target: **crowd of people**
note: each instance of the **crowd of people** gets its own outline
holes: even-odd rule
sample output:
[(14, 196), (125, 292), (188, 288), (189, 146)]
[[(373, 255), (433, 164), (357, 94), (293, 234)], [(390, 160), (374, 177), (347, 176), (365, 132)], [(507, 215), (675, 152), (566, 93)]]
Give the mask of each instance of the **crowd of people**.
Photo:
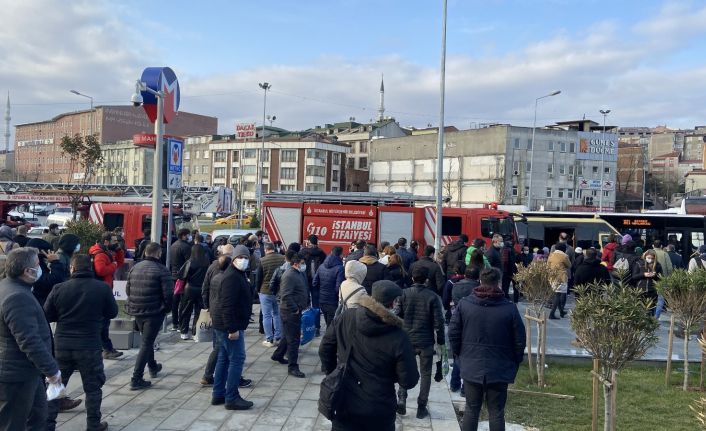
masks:
[(26, 230), (1, 226), (0, 235), (0, 429), (55, 429), (58, 412), (77, 407), (83, 401), (64, 397), (46, 402), (46, 382), (67, 384), (74, 371), (82, 374), (88, 430), (108, 429), (100, 410), (105, 375), (102, 361), (118, 359), (122, 354), (111, 343), (109, 327), (119, 310), (111, 290), (116, 277), (126, 280), (127, 308), (142, 339), (129, 388), (142, 391), (153, 386), (144, 376), (157, 377), (164, 367), (155, 358), (156, 338), (169, 315), (173, 329), (186, 341), (195, 335), (201, 310), (208, 310), (213, 327), (213, 348), (205, 365), (200, 385), (212, 388), (211, 403), (232, 410), (249, 410), (254, 404), (241, 396), (239, 390), (254, 384), (244, 376), (246, 328), (257, 323), (252, 304), (260, 303), (259, 330), (264, 348), (272, 349), (271, 360), (286, 366), (288, 374), (295, 378), (307, 377), (299, 366), (302, 315), (310, 306), (321, 311), (315, 320), (315, 337), (322, 337), (319, 350), (322, 373), (329, 374), (345, 361), (348, 377), (343, 383), (346, 401), (332, 421), (334, 429), (353, 430), (375, 421), (383, 429), (394, 429), (396, 415), (407, 415), (407, 391), (420, 384), (415, 416), (427, 417), (434, 358), (448, 351), (453, 360), (449, 387), (467, 397), (463, 430), (476, 430), (483, 400), (488, 406), (491, 431), (503, 429), (507, 386), (513, 382), (525, 350), (525, 330), (516, 305), (521, 295), (513, 280), (518, 267), (543, 259), (563, 274), (552, 283), (555, 293), (549, 319), (566, 317), (566, 298), (572, 287), (597, 281), (610, 282), (620, 277), (653, 300), (653, 312), (658, 318), (665, 301), (655, 293), (655, 281), (677, 268), (700, 269), (706, 265), (706, 246), (687, 265), (673, 249), (656, 241), (645, 251), (628, 235), (613, 237), (603, 250), (572, 248), (570, 236), (563, 232), (551, 249), (530, 251), (526, 245), (516, 254), (513, 243), (496, 234), (487, 242), (462, 235), (439, 251), (401, 237), (395, 244), (355, 241), (346, 252), (340, 246), (324, 253), (313, 234), (302, 243), (271, 243), (264, 232), (212, 241), (210, 236), (186, 229), (178, 230), (166, 262), (166, 241), (152, 243), (148, 229), (135, 244), (134, 263), (124, 275), (126, 248), (121, 228), (106, 233), (82, 254), (80, 237), (52, 228), (43, 238), (26, 238)]

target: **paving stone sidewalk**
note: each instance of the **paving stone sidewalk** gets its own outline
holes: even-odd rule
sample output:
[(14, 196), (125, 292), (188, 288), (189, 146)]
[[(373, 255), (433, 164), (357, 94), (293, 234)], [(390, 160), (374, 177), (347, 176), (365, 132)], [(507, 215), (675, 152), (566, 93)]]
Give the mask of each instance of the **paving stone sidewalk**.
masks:
[[(151, 380), (145, 372), (145, 378), (152, 381), (154, 387), (141, 391), (130, 391), (129, 385), (137, 349), (126, 351), (124, 357), (114, 361), (105, 360), (107, 382), (103, 388), (102, 414), (112, 430), (136, 431), (161, 430), (189, 430), (193, 431), (224, 430), (281, 431), (331, 430), (331, 423), (318, 413), (317, 404), (320, 383), (324, 376), (320, 369), (318, 354), (319, 337), (300, 350), (300, 368), (306, 375), (305, 380), (287, 376), (287, 367), (274, 362), (270, 359), (273, 349), (262, 346), (262, 338), (255, 323), (246, 332), (246, 359), (244, 377), (253, 380), (253, 387), (241, 390), (241, 395), (255, 404), (250, 411), (227, 411), (221, 406), (210, 406), (211, 388), (202, 388), (199, 384), (207, 358), (211, 350), (211, 344), (180, 340), (177, 333), (162, 333), (159, 338), (160, 348), (155, 357), (164, 367), (158, 378)], [(449, 390), (445, 381), (432, 382), (429, 405), (430, 417), (423, 420), (415, 419), (417, 388), (410, 392), (406, 417), (398, 417), (398, 430), (413, 431), (429, 430), (436, 431), (460, 430), (453, 407)], [(85, 430), (85, 409), (83, 403), (79, 408), (59, 415), (59, 429), (63, 431)], [(72, 375), (68, 390), (72, 396), (83, 398), (79, 374)]]

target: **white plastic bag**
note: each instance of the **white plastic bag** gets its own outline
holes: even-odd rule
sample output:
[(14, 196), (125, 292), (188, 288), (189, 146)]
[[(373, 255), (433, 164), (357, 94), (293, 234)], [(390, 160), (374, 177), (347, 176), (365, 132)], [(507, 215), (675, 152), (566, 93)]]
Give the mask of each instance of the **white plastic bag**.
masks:
[(60, 383), (48, 383), (46, 392), (47, 396), (47, 401), (51, 401), (55, 399), (66, 397), (66, 389), (63, 383), (59, 382)]

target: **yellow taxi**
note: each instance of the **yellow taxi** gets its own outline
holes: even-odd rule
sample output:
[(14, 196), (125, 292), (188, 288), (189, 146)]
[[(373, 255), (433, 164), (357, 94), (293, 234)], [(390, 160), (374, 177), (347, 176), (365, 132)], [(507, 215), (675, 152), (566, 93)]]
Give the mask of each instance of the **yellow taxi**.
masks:
[[(236, 225), (238, 222), (238, 214), (232, 214), (222, 218), (216, 219), (215, 224), (220, 225)], [(253, 218), (249, 215), (243, 215), (241, 226), (249, 226)]]

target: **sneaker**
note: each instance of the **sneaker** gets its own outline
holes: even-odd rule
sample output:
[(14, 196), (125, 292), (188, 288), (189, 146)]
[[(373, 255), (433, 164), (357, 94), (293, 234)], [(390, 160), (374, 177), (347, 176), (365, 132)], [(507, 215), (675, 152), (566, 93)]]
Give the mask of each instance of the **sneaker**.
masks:
[(186, 333), (188, 334), (181, 334), (180, 336), (181, 340), (189, 340), (191, 338), (190, 334)]
[(104, 350), (102, 354), (104, 360), (105, 359), (113, 360), (122, 356), (124, 352), (120, 352), (114, 349), (111, 351)]
[(162, 369), (162, 364), (160, 364), (158, 363), (155, 368), (150, 368), (149, 370), (149, 374), (151, 378), (156, 378), (158, 374)]
[(218, 406), (216, 405), (221, 405), (225, 404), (225, 398), (223, 397), (213, 397), (211, 401), (211, 405)]
[(406, 415), (406, 402), (398, 402), (396, 410), (397, 414), (402, 415), (402, 416)]
[(180, 331), (178, 330), (180, 329), (176, 326), (173, 326), (171, 329), (171, 331), (176, 332)]
[(277, 358), (273, 356), (272, 355), (271, 360), (272, 360), (281, 364), (286, 365), (288, 364), (288, 360), (283, 358)]
[(276, 345), (270, 340), (266, 340), (264, 341), (263, 341), (262, 345), (269, 348), (273, 347)]
[(245, 379), (242, 377), (241, 376), (239, 383), (239, 388), (248, 388), (252, 386), (252, 380), (250, 379)]
[(237, 398), (236, 400), (229, 402), (225, 403), (225, 409), (230, 410), (247, 410), (253, 407), (254, 403), (250, 401), (247, 401), (241, 398)]
[(426, 405), (419, 405), (417, 411), (416, 418), (419, 419), (423, 419), (430, 415)]
[(302, 372), (298, 369), (292, 369), (288, 371), (288, 373), (289, 375), (297, 378), (305, 378), (305, 373)]
[(82, 403), (82, 399), (72, 399), (69, 397), (65, 397), (58, 400), (59, 407), (59, 411), (61, 412), (66, 411), (73, 409), (77, 407)]
[(204, 387), (210, 387), (214, 385), (214, 381), (213, 377), (209, 378), (205, 377), (203, 377), (200, 382), (201, 386)]
[(150, 387), (151, 387), (151, 382), (143, 379), (138, 379), (140, 380), (133, 380), (131, 381), (130, 390), (139, 390), (146, 389)]

